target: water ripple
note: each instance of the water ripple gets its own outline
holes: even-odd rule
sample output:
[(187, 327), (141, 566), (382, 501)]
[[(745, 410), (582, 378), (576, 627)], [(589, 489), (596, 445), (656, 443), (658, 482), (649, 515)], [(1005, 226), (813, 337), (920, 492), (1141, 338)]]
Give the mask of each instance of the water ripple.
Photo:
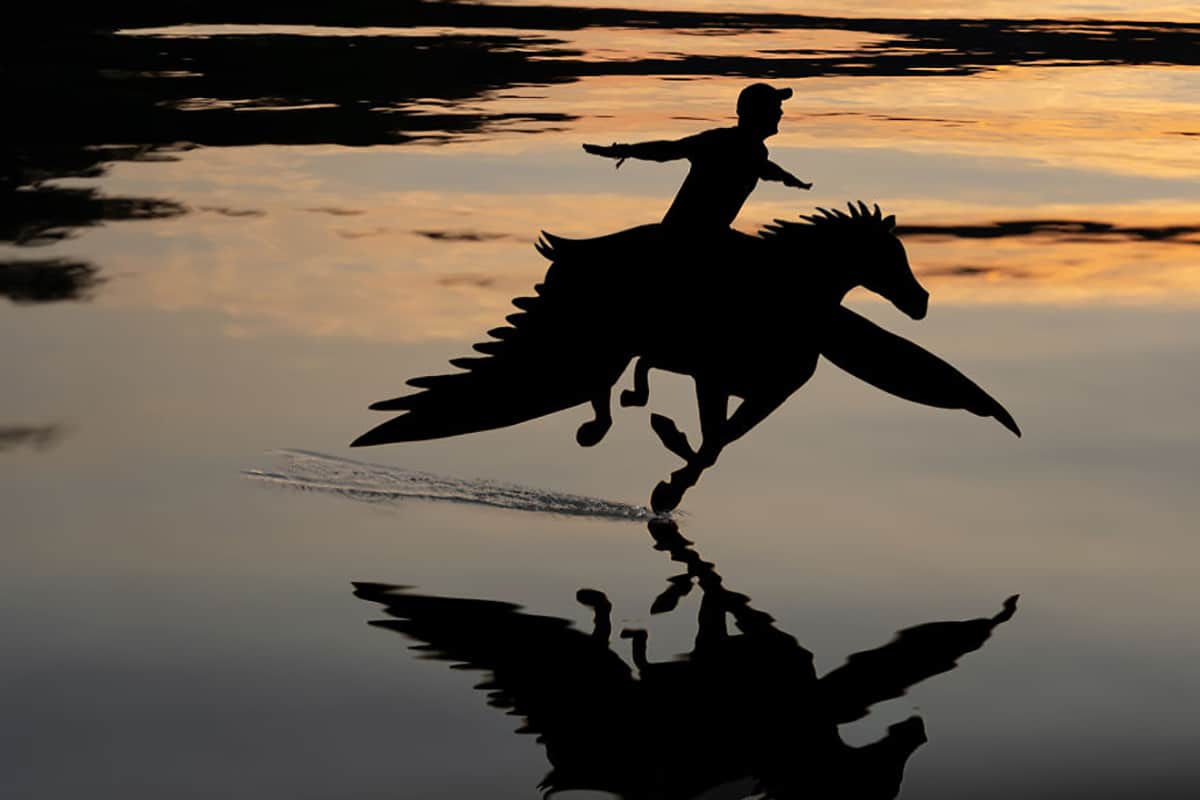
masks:
[(655, 517), (650, 509), (618, 502), (481, 479), (464, 479), (357, 461), (305, 450), (285, 449), (273, 452), (284, 460), (277, 470), (245, 469), (241, 475), (255, 481), (294, 490), (327, 493), (365, 502), (390, 504), (410, 500), (426, 500), (477, 505), (574, 517), (588, 517), (611, 520), (646, 521)]

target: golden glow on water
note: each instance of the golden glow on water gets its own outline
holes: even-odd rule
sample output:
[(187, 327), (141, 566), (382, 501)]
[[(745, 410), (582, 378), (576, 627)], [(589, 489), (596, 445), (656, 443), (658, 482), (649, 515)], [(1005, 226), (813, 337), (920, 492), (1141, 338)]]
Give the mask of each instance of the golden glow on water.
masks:
[(620, 28), (616, 29), (593, 28), (577, 31), (553, 32), (553, 37), (562, 39), (567, 47), (586, 50), (585, 61), (628, 61), (640, 59), (676, 59), (687, 57), (743, 56), (752, 52), (763, 58), (801, 57), (815, 58), (834, 53), (849, 53), (874, 45), (880, 45), (895, 38), (885, 35), (829, 29), (718, 31)]
[[(988, 157), (1027, 158), (1054, 166), (1151, 176), (1190, 178), (1200, 172), (1200, 152), (1195, 137), (1183, 134), (1200, 130), (1200, 69), (1149, 67), (1076, 67), (1068, 69), (1008, 67), (962, 79), (929, 76), (812, 78), (787, 82), (797, 93), (786, 105), (780, 133), (768, 141), (770, 148), (864, 147)], [(496, 98), (487, 106), (510, 114), (538, 110), (565, 113), (582, 110), (585, 116), (571, 125), (570, 133), (584, 141), (590, 136), (646, 139), (682, 136), (706, 126), (734, 124), (733, 99), (746, 80), (730, 78), (664, 82), (638, 77), (603, 77)], [(544, 142), (491, 136), (472, 144), (481, 151), (506, 152), (536, 148)]]
[[(173, 196), (195, 212), (169, 221), (123, 225), (86, 233), (62, 248), (121, 266), (122, 275), (106, 284), (98, 302), (117, 305), (220, 310), (230, 319), (230, 331), (245, 335), (275, 331), (393, 341), (470, 337), (498, 323), (509, 310), (510, 297), (528, 292), (547, 266), (530, 246), (540, 229), (575, 237), (598, 235), (660, 218), (682, 174), (682, 165), (627, 164), (620, 172), (576, 149), (581, 142), (673, 137), (732, 122), (732, 102), (744, 78), (665, 81), (642, 77), (603, 77), (488, 96), (455, 108), (460, 112), (519, 114), (545, 112), (582, 115), (556, 130), (532, 136), (502, 129), (459, 137), (450, 142), (358, 151), (333, 147), (201, 149), (170, 165), (119, 165), (102, 184), (107, 192)], [(1143, 230), (1200, 223), (1200, 193), (1192, 189), (1200, 161), (1187, 121), (1200, 118), (1196, 69), (1143, 67), (1011, 68), (971, 76), (820, 78), (797, 81), (779, 135), (769, 141), (776, 160), (802, 175), (820, 174), (812, 194), (761, 186), (738, 219), (742, 230), (851, 198), (875, 200), (907, 226), (985, 225), (1017, 220), (1093, 222)], [(906, 241), (911, 261), (938, 304), (995, 303), (1184, 304), (1200, 302), (1197, 237), (1078, 236), (1053, 232), (991, 238), (913, 237)], [(260, 216), (229, 216), (250, 209)]]

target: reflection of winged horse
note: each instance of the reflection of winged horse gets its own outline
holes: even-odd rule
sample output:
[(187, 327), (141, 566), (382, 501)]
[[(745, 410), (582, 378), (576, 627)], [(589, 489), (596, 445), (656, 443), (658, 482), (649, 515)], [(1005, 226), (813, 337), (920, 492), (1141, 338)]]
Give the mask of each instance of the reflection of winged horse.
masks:
[[(646, 373), (652, 366), (694, 377), (703, 439), (694, 450), (670, 419), (654, 414), (651, 425), (665, 445), (687, 463), (656, 489), (651, 501), (657, 511), (672, 509), (725, 447), (758, 424), (812, 376), (820, 354), (865, 381), (902, 398), (943, 408), (961, 408), (995, 418), (1019, 436), (1016, 423), (1000, 404), (954, 368), (916, 345), (885, 331), (839, 304), (849, 290), (860, 285), (886, 298), (915, 320), (926, 314), (928, 295), (911, 273), (903, 246), (894, 233), (895, 220), (861, 204), (848, 213), (822, 210), (803, 223), (778, 221), (753, 236), (730, 230), (690, 239), (664, 225), (646, 225), (601, 238), (574, 241), (546, 235), (537, 249), (553, 262), (535, 297), (513, 300), (523, 312), (508, 316), (509, 326), (489, 331), (495, 340), (474, 345), (485, 356), (451, 361), (466, 371), (409, 380), (422, 391), (371, 405), (373, 409), (406, 412), (359, 437), (352, 446), (430, 439), (509, 426), (590, 401), (596, 417), (579, 428), (576, 439), (587, 447), (600, 441), (611, 425), (610, 390), (633, 358), (638, 357), (634, 390), (621, 393), (622, 405), (644, 405), (647, 400)], [(743, 399), (731, 415), (727, 411), (731, 394)]]
[[(489, 691), (490, 704), (525, 718), (520, 732), (536, 734), (553, 768), (541, 785), (549, 793), (573, 790), (601, 791), (629, 800), (744, 797), (759, 791), (774, 799), (840, 797), (873, 800), (896, 797), (908, 758), (925, 740), (924, 723), (916, 716), (890, 726), (882, 739), (862, 747), (850, 747), (839, 737), (837, 725), (864, 717), (871, 705), (903, 695), (910, 686), (955, 667), (959, 657), (981, 647), (996, 626), (1014, 615), (1015, 597), (995, 617), (927, 624), (908, 629), (886, 646), (851, 656), (847, 663), (818, 679), (812, 653), (775, 625), (770, 615), (751, 607), (746, 596), (727, 590), (713, 564), (703, 561), (671, 522), (650, 523), (656, 545), (688, 568), (655, 603), (653, 612), (670, 611), (695, 582), (703, 590), (693, 651), (673, 661), (651, 662), (647, 657), (647, 635), (641, 630), (621, 634), (633, 640), (633, 668), (610, 648), (611, 605), (602, 592), (581, 589), (577, 598), (595, 613), (594, 631), (585, 634), (561, 619), (527, 614), (509, 603), (419, 595), (382, 584), (356, 584), (357, 597), (382, 604), (393, 619), (372, 623), (413, 638), (424, 655), (490, 673), (477, 688)], [(727, 631), (727, 616), (732, 618), (739, 632)]]

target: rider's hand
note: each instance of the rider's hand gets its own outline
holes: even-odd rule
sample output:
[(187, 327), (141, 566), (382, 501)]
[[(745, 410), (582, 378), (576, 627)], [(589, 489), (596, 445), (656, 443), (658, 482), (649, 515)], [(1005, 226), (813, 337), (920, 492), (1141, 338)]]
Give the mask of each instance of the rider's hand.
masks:
[(612, 145), (608, 146), (589, 144), (583, 144), (582, 146), (586, 153), (612, 158), (618, 159), (616, 166), (618, 169), (625, 160), (627, 156), (621, 152), (627, 147), (614, 142)]

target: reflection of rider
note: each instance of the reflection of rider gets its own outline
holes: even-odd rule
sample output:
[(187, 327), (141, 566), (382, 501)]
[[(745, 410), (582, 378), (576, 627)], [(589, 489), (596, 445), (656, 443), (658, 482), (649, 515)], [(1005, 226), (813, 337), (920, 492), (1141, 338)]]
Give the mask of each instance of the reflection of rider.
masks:
[(662, 223), (686, 227), (689, 231), (704, 232), (725, 229), (730, 226), (759, 179), (780, 182), (789, 187), (809, 189), (812, 184), (804, 182), (769, 160), (765, 139), (777, 133), (782, 113), (782, 101), (792, 96), (792, 89), (776, 89), (764, 83), (757, 83), (742, 89), (737, 102), (738, 123), (736, 127), (711, 129), (682, 139), (602, 146), (585, 144), (584, 149), (589, 153), (618, 159), (618, 168), (627, 157), (660, 162), (685, 158), (691, 162), (690, 169)]

